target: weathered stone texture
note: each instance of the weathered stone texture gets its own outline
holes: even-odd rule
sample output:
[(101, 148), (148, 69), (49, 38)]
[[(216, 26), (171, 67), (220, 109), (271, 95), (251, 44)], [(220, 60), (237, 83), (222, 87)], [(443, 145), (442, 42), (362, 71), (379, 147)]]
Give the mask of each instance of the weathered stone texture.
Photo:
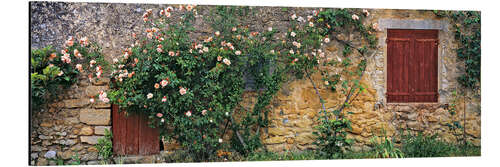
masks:
[(103, 136), (80, 136), (80, 139), (82, 143), (87, 143), (93, 145), (98, 143), (98, 139), (102, 137)]
[(95, 134), (102, 135), (106, 134), (105, 133), (105, 129), (108, 129), (106, 130), (111, 131), (111, 126), (96, 126), (95, 129)]
[(80, 116), (79, 118), (81, 122), (91, 125), (109, 125), (110, 123), (110, 115), (111, 111), (108, 109), (82, 109), (80, 112)]

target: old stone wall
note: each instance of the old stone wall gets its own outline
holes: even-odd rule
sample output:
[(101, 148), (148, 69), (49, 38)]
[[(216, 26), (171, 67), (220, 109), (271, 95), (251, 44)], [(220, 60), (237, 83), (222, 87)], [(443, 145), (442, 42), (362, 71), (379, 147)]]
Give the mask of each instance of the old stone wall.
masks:
[[(379, 40), (377, 49), (369, 54), (366, 71), (361, 82), (368, 87), (366, 93), (362, 93), (358, 99), (347, 110), (353, 113), (347, 116), (352, 122), (352, 129), (348, 137), (356, 140), (353, 150), (369, 149), (372, 137), (383, 136), (394, 137), (398, 142), (401, 130), (409, 130), (414, 133), (421, 132), (428, 135), (438, 133), (441, 138), (447, 141), (456, 141), (455, 137), (446, 124), (455, 121), (460, 121), (463, 126), (464, 103), (466, 114), (466, 129), (467, 139), (475, 145), (480, 145), (481, 134), (480, 127), (480, 90), (467, 90), (465, 102), (463, 97), (457, 97), (456, 103), (457, 107), (457, 115), (452, 117), (448, 111), (450, 103), (453, 99), (451, 92), (455, 90), (461, 91), (456, 78), (463, 72), (463, 64), (457, 62), (455, 50), (457, 46), (449, 19), (436, 17), (432, 11), (410, 10), (370, 10), (370, 16), (364, 21), (367, 25), (377, 23), (381, 29), (376, 35)], [(387, 103), (385, 98), (386, 88), (386, 48), (385, 41), (388, 28), (401, 29), (439, 29), (438, 78), (439, 96), (438, 103)], [(315, 137), (312, 133), (314, 127), (317, 123), (318, 114), (321, 109), (321, 105), (311, 83), (305, 80), (299, 80), (286, 84), (276, 99), (277, 107), (273, 107), (271, 114), (272, 122), (264, 141), (269, 149), (275, 151), (313, 149)], [(340, 94), (331, 92), (320, 86), (320, 92), (326, 103), (327, 110), (334, 110), (338, 105), (343, 103), (345, 97)], [(325, 47), (327, 57), (334, 58), (342, 54), (342, 49), (333, 41)], [(337, 36), (341, 39), (353, 38), (353, 34), (344, 33)], [(323, 85), (321, 77), (317, 74), (314, 78), (316, 85)]]
[[(410, 10), (380, 10), (370, 10), (366, 24), (378, 23), (382, 30), (376, 33), (379, 40), (377, 49), (369, 53), (366, 73), (361, 82), (367, 86), (367, 91), (361, 94), (348, 110), (354, 114), (348, 116), (353, 122), (349, 137), (356, 139), (355, 150), (368, 149), (371, 137), (383, 135), (382, 129), (388, 137), (397, 137), (401, 128), (424, 132), (428, 134), (439, 132), (443, 139), (452, 141), (453, 137), (444, 124), (452, 119), (447, 110), (447, 105), (453, 99), (450, 92), (458, 87), (456, 77), (463, 71), (462, 64), (456, 61), (454, 49), (457, 45), (454, 39), (449, 20), (435, 17), (432, 11)], [(159, 9), (169, 6), (158, 4), (126, 4), (33, 2), (29, 5), (31, 9), (30, 26), (31, 48), (41, 48), (48, 45), (61, 46), (68, 36), (86, 37), (100, 45), (107, 61), (117, 56), (132, 43), (131, 33), (143, 34), (144, 25), (141, 18), (146, 9)], [(44, 165), (50, 163), (43, 157), (48, 150), (56, 151), (65, 161), (70, 161), (72, 155), (79, 154), (84, 164), (95, 164), (99, 158), (93, 145), (103, 134), (103, 129), (111, 127), (110, 105), (89, 102), (90, 96), (95, 95), (101, 90), (106, 90), (109, 79), (92, 83), (82, 78), (78, 84), (72, 87), (62, 100), (50, 105), (49, 111), (32, 114), (31, 149), (32, 164)], [(385, 39), (387, 28), (424, 28), (439, 29), (439, 102), (430, 104), (387, 104), (385, 100), (385, 84), (386, 70)], [(267, 149), (275, 151), (313, 149), (315, 137), (312, 133), (316, 124), (321, 105), (311, 83), (306, 80), (295, 80), (285, 83), (270, 107), (271, 122), (262, 137)], [(312, 14), (313, 8), (288, 8), (284, 10), (279, 7), (252, 7), (253, 12), (245, 22), (250, 23), (250, 29), (254, 31), (264, 30), (270, 27), (279, 31), (279, 35), (284, 36), (288, 29), (288, 17), (294, 13), (305, 18)], [(468, 92), (470, 98), (466, 99), (467, 131), (468, 139), (476, 145), (480, 145), (480, 91)], [(325, 100), (327, 109), (332, 110), (345, 99), (341, 94), (324, 89), (320, 75), (316, 74), (312, 77), (320, 89), (320, 93)], [(196, 38), (213, 32), (202, 19), (210, 14), (210, 10), (214, 6), (197, 6), (198, 14), (196, 21)], [(326, 56), (332, 58), (342, 54), (342, 47), (334, 41), (325, 46)], [(463, 98), (458, 98), (458, 116), (463, 114)], [(245, 96), (248, 106), (252, 104), (252, 92), (248, 92)], [(337, 37), (341, 38), (356, 38), (355, 34), (344, 33)]]
[(50, 156), (44, 156), (50, 151), (55, 151), (56, 155), (68, 163), (73, 162), (72, 156), (78, 156), (81, 161), (88, 164), (98, 164), (98, 160), (103, 158), (98, 156), (97, 150), (95, 146), (100, 138), (105, 134), (105, 129), (111, 130), (111, 116), (110, 105), (96, 100), (93, 103), (89, 100), (101, 90), (107, 90), (109, 79), (105, 78), (99, 81), (95, 81), (91, 82), (87, 79), (81, 78), (78, 84), (71, 87), (69, 92), (61, 98), (64, 100), (56, 101), (50, 104), (47, 111), (33, 113), (31, 121), (32, 125), (31, 138), (31, 152), (30, 156), (32, 165), (53, 165), (57, 162), (49, 160)]

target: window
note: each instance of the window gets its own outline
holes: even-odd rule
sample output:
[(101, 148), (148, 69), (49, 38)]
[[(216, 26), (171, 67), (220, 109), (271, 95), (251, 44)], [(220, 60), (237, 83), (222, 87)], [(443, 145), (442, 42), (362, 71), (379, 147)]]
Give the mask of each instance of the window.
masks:
[(438, 96), (438, 82), (437, 78), (438, 70), (438, 30), (418, 30), (396, 29), (389, 29), (387, 33), (387, 103), (394, 103), (421, 102), (437, 102)]

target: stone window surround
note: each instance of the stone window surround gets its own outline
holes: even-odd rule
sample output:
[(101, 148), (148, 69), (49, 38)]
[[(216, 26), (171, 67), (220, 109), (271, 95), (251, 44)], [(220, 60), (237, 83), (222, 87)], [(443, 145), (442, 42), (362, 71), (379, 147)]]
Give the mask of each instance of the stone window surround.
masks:
[[(444, 20), (420, 19), (396, 19), (390, 18), (388, 19), (378, 19), (378, 26), (382, 31), (383, 35), (379, 39), (379, 45), (383, 48), (384, 66), (383, 76), (384, 82), (384, 91), (382, 94), (383, 97), (379, 97), (383, 102), (383, 104), (394, 105), (392, 104), (402, 105), (400, 104), (407, 105), (434, 104), (442, 104), (448, 101), (441, 95), (442, 86), (441, 82), (444, 78), (442, 74), (442, 70), (443, 66), (442, 59), (445, 55), (444, 46), (442, 45), (446, 39), (444, 37), (443, 33), (447, 33), (448, 29), (449, 23)], [(439, 45), (438, 46), (438, 102), (426, 103), (388, 103), (385, 95), (387, 91), (387, 47), (386, 43), (387, 33), (387, 29), (427, 29), (438, 30)]]

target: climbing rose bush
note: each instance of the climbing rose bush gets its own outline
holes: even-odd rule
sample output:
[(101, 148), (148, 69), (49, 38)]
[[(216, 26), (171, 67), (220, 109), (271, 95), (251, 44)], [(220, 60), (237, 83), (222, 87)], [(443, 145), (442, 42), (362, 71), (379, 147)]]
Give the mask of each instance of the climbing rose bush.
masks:
[[(146, 26), (142, 40), (137, 37), (142, 35), (132, 34), (136, 41), (128, 48), (124, 49), (123, 54), (117, 59), (113, 65), (111, 88), (107, 95), (113, 104), (118, 104), (123, 112), (130, 114), (143, 114), (149, 118), (149, 126), (160, 129), (160, 135), (167, 140), (174, 139), (193, 155), (193, 159), (200, 160), (206, 159), (222, 147), (224, 140), (222, 139), (224, 126), (233, 114), (235, 108), (240, 101), (244, 89), (243, 70), (246, 65), (247, 54), (242, 50), (244, 40), (255, 37), (248, 33), (248, 29), (237, 27), (229, 32), (214, 31), (202, 40), (193, 40), (193, 30), (192, 23), (196, 14), (195, 6), (189, 6), (177, 8), (170, 7), (160, 10), (156, 16), (152, 9), (147, 10), (141, 19), (145, 22)], [(180, 20), (172, 19), (176, 14)]]
[[(76, 83), (80, 75), (84, 75), (88, 79), (87, 82), (98, 80), (103, 77), (104, 70), (108, 64), (104, 59), (99, 46), (89, 41), (88, 37), (81, 37), (79, 40), (71, 36), (64, 42), (64, 44), (58, 52), (50, 46), (40, 49), (33, 49), (31, 54), (30, 61), (31, 92), (32, 108), (35, 111), (39, 111), (46, 107), (45, 105), (60, 97), (59, 95), (67, 88)], [(109, 99), (101, 95), (101, 100), (105, 102), (109, 101)], [(89, 100), (92, 104), (94, 101), (93, 96)]]

